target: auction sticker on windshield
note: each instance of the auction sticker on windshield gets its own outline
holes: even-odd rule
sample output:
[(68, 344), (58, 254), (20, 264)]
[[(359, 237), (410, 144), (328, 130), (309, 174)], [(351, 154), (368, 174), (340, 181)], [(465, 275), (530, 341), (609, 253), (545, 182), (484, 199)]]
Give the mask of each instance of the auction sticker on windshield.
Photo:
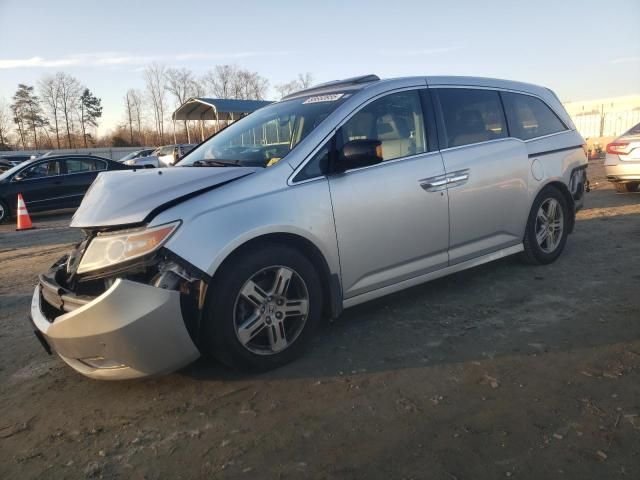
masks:
[(315, 96), (309, 98), (303, 102), (303, 104), (307, 104), (325, 102), (330, 102), (335, 101), (343, 97), (344, 96), (343, 92), (338, 94), (331, 94)]

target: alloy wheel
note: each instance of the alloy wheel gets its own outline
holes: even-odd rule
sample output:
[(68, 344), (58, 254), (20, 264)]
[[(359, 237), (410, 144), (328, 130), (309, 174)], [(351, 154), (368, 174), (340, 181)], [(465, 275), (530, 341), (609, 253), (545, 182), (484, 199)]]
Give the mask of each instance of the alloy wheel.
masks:
[(309, 295), (305, 282), (293, 269), (283, 266), (271, 266), (258, 271), (244, 284), (236, 298), (234, 309), (234, 326), (237, 338), (244, 347), (253, 353), (263, 355), (271, 355), (279, 353), (294, 343), (304, 328), (309, 310)]
[(558, 200), (554, 198), (548, 198), (542, 202), (538, 210), (535, 227), (536, 237), (537, 242), (542, 251), (546, 253), (553, 253), (558, 247), (562, 238), (564, 226), (564, 220), (562, 207)]

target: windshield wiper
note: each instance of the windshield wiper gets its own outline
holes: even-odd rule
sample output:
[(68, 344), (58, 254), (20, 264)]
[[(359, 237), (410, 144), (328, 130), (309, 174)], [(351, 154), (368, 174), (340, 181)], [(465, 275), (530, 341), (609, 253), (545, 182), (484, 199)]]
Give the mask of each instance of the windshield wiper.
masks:
[(213, 167), (242, 167), (242, 165), (238, 163), (238, 161), (227, 160), (209, 159), (205, 159), (203, 160), (198, 160), (193, 162), (190, 166), (202, 167), (200, 166)]

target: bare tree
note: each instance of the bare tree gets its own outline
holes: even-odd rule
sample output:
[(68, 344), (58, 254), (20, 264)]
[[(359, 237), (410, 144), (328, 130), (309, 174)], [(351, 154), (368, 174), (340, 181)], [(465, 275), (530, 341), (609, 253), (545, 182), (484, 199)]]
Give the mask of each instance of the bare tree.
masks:
[(275, 90), (279, 93), (282, 98), (296, 91), (308, 88), (312, 85), (313, 81), (313, 77), (311, 73), (308, 72), (304, 74), (298, 74), (298, 78), (289, 82), (281, 84), (275, 86)]
[(238, 71), (238, 67), (231, 65), (217, 65), (214, 69), (205, 73), (203, 80), (205, 87), (214, 97), (223, 99), (234, 98), (234, 85), (235, 87)]
[(8, 105), (4, 99), (0, 99), (0, 150), (6, 148), (9, 143), (9, 134), (11, 122), (12, 117), (11, 116)]
[[(184, 68), (180, 69), (172, 68), (168, 68), (166, 72), (167, 91), (175, 97), (177, 107), (183, 104), (190, 98), (194, 96), (194, 86), (196, 82), (192, 72)], [(187, 136), (187, 140), (190, 144), (190, 133), (187, 120), (185, 120), (184, 123), (185, 132)]]
[(54, 76), (47, 76), (40, 80), (38, 87), (40, 95), (44, 103), (49, 119), (49, 124), (53, 125), (56, 138), (57, 148), (60, 149), (61, 145), (59, 131), (59, 110), (60, 100), (59, 85)]
[(125, 104), (126, 108), (127, 122), (129, 127), (130, 139), (130, 144), (134, 144), (133, 127), (133, 121), (134, 117), (133, 110), (132, 91), (132, 89), (128, 89), (125, 95)]
[(312, 74), (309, 72), (307, 72), (303, 74), (302, 73), (298, 74), (298, 85), (299, 83), (301, 89), (305, 89), (311, 87), (313, 83), (314, 79)]
[(132, 111), (136, 124), (138, 136), (138, 142), (142, 145), (146, 144), (142, 124), (143, 119), (144, 99), (143, 93), (135, 89), (129, 91), (129, 95), (132, 107)]
[(274, 87), (280, 96), (282, 98), (300, 89), (297, 79), (286, 83), (279, 84)]
[(250, 99), (263, 99), (266, 95), (269, 84), (268, 80), (257, 73), (247, 70), (241, 69), (233, 65), (218, 65), (212, 70), (206, 73), (203, 79), (204, 86), (215, 98)]
[(73, 118), (72, 113), (76, 110), (82, 91), (81, 86), (77, 79), (63, 72), (58, 72), (55, 77), (55, 81), (59, 100), (59, 110), (64, 119), (69, 149), (73, 147), (72, 135), (73, 129)]
[(156, 131), (159, 138), (159, 143), (164, 143), (164, 113), (166, 97), (166, 67), (159, 64), (153, 64), (144, 69), (144, 75), (146, 83), (147, 92), (152, 105), (156, 127)]

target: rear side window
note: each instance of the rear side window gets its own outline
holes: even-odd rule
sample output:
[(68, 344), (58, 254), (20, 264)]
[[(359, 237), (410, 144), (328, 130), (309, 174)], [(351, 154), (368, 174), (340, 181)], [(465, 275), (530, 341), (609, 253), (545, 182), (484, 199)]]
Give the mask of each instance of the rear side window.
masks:
[(478, 89), (444, 88), (446, 89), (434, 89), (439, 99), (444, 125), (444, 142), (447, 147), (454, 147), (477, 143), (507, 137), (506, 123), (499, 95), (497, 91)]
[(503, 92), (502, 95), (506, 113), (511, 133), (511, 136), (524, 140), (530, 139), (559, 132), (566, 130), (565, 126), (552, 110), (541, 100), (532, 96), (507, 92)]
[(67, 169), (67, 173), (78, 173), (105, 170), (106, 166), (104, 162), (98, 160), (92, 159), (67, 159), (66, 162)]

